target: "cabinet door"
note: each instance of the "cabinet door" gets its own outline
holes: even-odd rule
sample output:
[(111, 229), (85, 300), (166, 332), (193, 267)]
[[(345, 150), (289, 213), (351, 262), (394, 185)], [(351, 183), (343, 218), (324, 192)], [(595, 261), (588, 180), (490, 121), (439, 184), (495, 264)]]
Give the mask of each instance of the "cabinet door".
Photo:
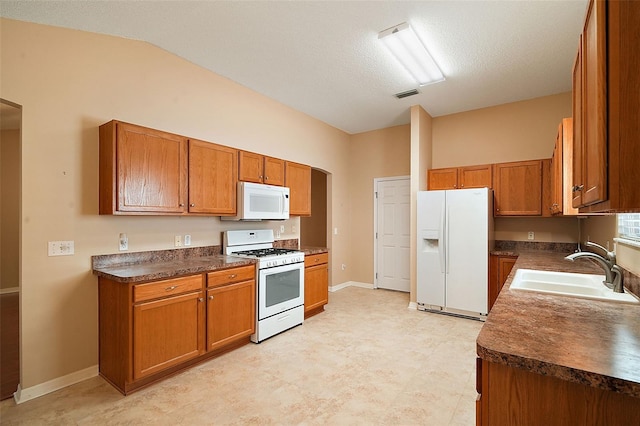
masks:
[(271, 157), (264, 157), (264, 183), (266, 184), (278, 186), (284, 186), (285, 180), (285, 169), (284, 160), (279, 159)]
[(328, 264), (325, 263), (305, 268), (305, 279), (304, 298), (305, 314), (328, 303)]
[(498, 260), (498, 268), (499, 272), (498, 279), (499, 291), (501, 290), (508, 277), (512, 270), (515, 263), (516, 263), (517, 257), (509, 256), (500, 256)]
[(249, 336), (255, 332), (255, 311), (256, 307), (255, 290), (255, 279), (234, 284), (217, 287), (207, 290), (207, 350), (214, 350), (240, 339)]
[(286, 186), (290, 188), (290, 215), (297, 216), (311, 216), (311, 167), (296, 163), (286, 162), (286, 173), (285, 171)]
[(185, 209), (187, 186), (187, 142), (185, 138), (167, 133), (124, 123), (117, 123), (117, 146), (116, 151), (117, 173), (117, 211), (125, 212), (183, 213)]
[(458, 185), (458, 168), (443, 168), (441, 169), (432, 169), (427, 171), (427, 190), (438, 190), (457, 189)]
[[(543, 159), (542, 162), (542, 195), (541, 216), (546, 217), (551, 217), (554, 210), (558, 208), (553, 206), (553, 172), (552, 159)], [(562, 211), (556, 210), (560, 213)]]
[(583, 128), (582, 141), (582, 186), (582, 205), (589, 205), (607, 199), (607, 149), (606, 121), (607, 117), (606, 104), (606, 53), (605, 2), (592, 0), (589, 6), (582, 41), (583, 45), (582, 52), (583, 76), (582, 109)]
[(201, 291), (134, 305), (133, 312), (133, 379), (136, 380), (166, 369), (198, 356), (204, 353), (204, 312), (203, 293)]
[(557, 136), (551, 161), (551, 203), (550, 208), (551, 214), (555, 215), (562, 214), (563, 198), (563, 141), (562, 137), (563, 133), (563, 127), (561, 123), (558, 128)]
[(189, 140), (189, 213), (202, 213), (226, 215), (232, 215), (236, 214), (237, 168), (237, 151), (231, 148), (201, 141)]
[(541, 215), (542, 205), (542, 160), (529, 161), (495, 164), (494, 175), (495, 207), (495, 216), (516, 216)]
[(262, 155), (245, 151), (239, 151), (238, 157), (239, 159), (239, 171), (238, 180), (246, 182), (263, 183), (264, 169), (264, 159)]
[(469, 166), (458, 168), (458, 184), (459, 188), (484, 188), (482, 187), (492, 188), (492, 165), (479, 165), (477, 166)]
[(582, 185), (582, 160), (583, 156), (582, 135), (582, 76), (582, 39), (581, 37), (573, 70), (573, 97), (572, 102), (573, 124), (573, 154), (572, 171), (573, 173), (571, 182), (572, 194), (572, 208), (579, 208), (582, 204), (582, 191), (579, 186)]
[(505, 282), (517, 259), (517, 256), (491, 255), (490, 257), (489, 272), (489, 309), (490, 311), (504, 285)]

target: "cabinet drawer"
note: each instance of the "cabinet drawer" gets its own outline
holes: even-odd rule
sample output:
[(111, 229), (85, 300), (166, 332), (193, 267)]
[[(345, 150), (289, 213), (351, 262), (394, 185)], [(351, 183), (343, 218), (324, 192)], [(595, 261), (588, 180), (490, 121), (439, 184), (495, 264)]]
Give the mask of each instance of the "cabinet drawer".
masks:
[(143, 284), (138, 284), (133, 287), (133, 299), (134, 303), (183, 293), (190, 291), (198, 290), (202, 289), (203, 280), (201, 275), (185, 277), (159, 281)]
[(208, 273), (207, 276), (207, 287), (214, 287), (231, 283), (251, 280), (255, 280), (255, 266), (253, 265), (222, 270)]
[(317, 254), (309, 255), (305, 256), (305, 267), (308, 267), (320, 264), (327, 263), (328, 263), (328, 253), (320, 253), (322, 254)]

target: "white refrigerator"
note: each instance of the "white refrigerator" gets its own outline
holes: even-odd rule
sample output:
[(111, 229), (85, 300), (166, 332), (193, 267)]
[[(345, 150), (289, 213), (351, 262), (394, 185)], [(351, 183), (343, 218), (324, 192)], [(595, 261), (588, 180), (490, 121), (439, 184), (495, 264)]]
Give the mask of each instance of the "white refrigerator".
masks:
[(491, 190), (486, 188), (438, 191), (418, 191), (417, 196), (417, 301), (418, 309), (437, 311), (483, 319), (488, 311), (488, 275), (489, 253), (493, 248), (493, 195)]

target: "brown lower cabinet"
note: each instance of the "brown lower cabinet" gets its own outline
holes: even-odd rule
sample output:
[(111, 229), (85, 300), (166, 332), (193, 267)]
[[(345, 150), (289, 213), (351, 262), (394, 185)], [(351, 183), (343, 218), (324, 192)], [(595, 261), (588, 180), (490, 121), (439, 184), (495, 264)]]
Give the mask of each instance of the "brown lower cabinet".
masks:
[(476, 402), (476, 426), (497, 425), (544, 426), (565, 425), (640, 425), (639, 399), (624, 394), (593, 387), (531, 372), (526, 370), (488, 361), (478, 358), (477, 366), (476, 385), (479, 395)]
[(305, 275), (304, 279), (305, 283), (304, 293), (305, 305), (305, 318), (312, 316), (324, 311), (324, 307), (328, 302), (328, 253), (322, 253), (318, 254), (310, 255), (305, 256)]
[(209, 273), (143, 283), (121, 283), (99, 276), (99, 374), (125, 395), (208, 358), (215, 356), (247, 343), (255, 327), (255, 265), (249, 265)]
[(490, 311), (498, 296), (517, 259), (517, 256), (503, 255), (490, 255), (489, 276), (489, 284), (488, 295), (489, 311)]

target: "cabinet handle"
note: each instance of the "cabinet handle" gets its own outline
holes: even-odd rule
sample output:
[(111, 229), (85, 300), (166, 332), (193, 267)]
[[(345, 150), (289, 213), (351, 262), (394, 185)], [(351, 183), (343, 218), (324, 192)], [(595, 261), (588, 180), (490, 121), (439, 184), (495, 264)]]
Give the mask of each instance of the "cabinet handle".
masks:
[(584, 187), (584, 186), (582, 183), (581, 185), (577, 185), (572, 188), (572, 191), (575, 192), (582, 191)]
[(266, 177), (263, 179), (268, 180), (268, 176), (264, 176)]
[(180, 207), (184, 207), (184, 203), (180, 203), (179, 206)]
[(316, 258), (315, 260), (316, 264), (319, 260), (319, 258)]
[(461, 188), (464, 188), (464, 186), (465, 185), (461, 184)]
[(263, 179), (263, 176), (261, 175), (260, 174), (259, 179)]
[(210, 299), (208, 300), (213, 300), (214, 298), (213, 294), (212, 296), (211, 294), (208, 298)]
[(195, 207), (195, 205), (196, 204), (192, 203), (188, 206), (193, 207)]
[(229, 279), (233, 279), (237, 277), (237, 274), (233, 274), (228, 276)]
[(205, 299), (201, 297), (199, 298), (198, 299), (199, 302), (203, 302), (204, 300)]
[(169, 287), (168, 287), (164, 290), (167, 291), (171, 291), (177, 288), (179, 286), (171, 286)]

